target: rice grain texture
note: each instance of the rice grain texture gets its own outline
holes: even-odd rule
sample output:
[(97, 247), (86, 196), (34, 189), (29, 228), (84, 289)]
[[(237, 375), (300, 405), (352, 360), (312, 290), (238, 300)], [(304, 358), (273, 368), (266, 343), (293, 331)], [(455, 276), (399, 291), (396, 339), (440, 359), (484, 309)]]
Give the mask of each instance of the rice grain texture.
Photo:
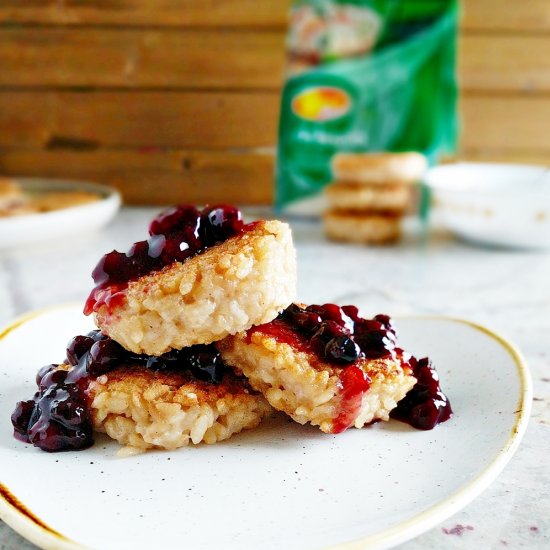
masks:
[(403, 368), (401, 361), (395, 358), (372, 360), (360, 359), (354, 365), (362, 369), (371, 379), (370, 389), (364, 393), (359, 403), (348, 403), (343, 395), (340, 373), (343, 369), (331, 365), (322, 361), (314, 354), (296, 349), (290, 345), (258, 331), (254, 331), (249, 335), (243, 333), (229, 337), (216, 344), (222, 355), (224, 362), (244, 374), (253, 388), (262, 393), (273, 408), (285, 412), (300, 424), (311, 423), (327, 433), (334, 433), (337, 422), (342, 422), (345, 415), (347, 426), (359, 428), (375, 420), (389, 420), (389, 413), (413, 386), (416, 382), (408, 367)]
[(120, 367), (98, 378), (89, 385), (94, 429), (105, 433), (123, 445), (118, 455), (131, 455), (151, 449), (173, 449), (201, 443), (212, 444), (226, 439), (243, 430), (256, 427), (272, 410), (263, 397), (249, 388), (246, 382), (233, 376), (229, 373), (219, 385), (196, 380), (188, 372), (176, 373), (157, 372), (140, 366)]
[(259, 324), (269, 322), (296, 297), (296, 259), (290, 229), (287, 224), (276, 221), (260, 221), (247, 231), (207, 250), (183, 263), (176, 263), (131, 282), (123, 292), (122, 304), (109, 308), (103, 304), (95, 315), (96, 324), (103, 332), (134, 353), (160, 355), (168, 351), (198, 344), (207, 344)]

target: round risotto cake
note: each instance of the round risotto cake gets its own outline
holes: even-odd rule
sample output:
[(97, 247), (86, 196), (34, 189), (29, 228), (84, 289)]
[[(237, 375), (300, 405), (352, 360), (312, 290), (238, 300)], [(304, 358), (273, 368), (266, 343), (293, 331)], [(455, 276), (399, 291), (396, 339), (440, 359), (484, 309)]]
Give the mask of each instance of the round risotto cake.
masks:
[(409, 185), (405, 184), (388, 184), (384, 186), (376, 184), (365, 184), (349, 182), (337, 182), (329, 185), (325, 188), (325, 193), (329, 207), (332, 210), (364, 212), (390, 212), (396, 215), (401, 215), (405, 213), (411, 201), (411, 189)]
[(372, 184), (403, 183), (407, 184), (414, 183), (421, 179), (427, 168), (427, 161), (424, 155), (414, 152), (405, 152), (401, 153), (337, 153), (332, 159), (332, 169), (335, 180), (347, 182), (367, 183)]
[(103, 257), (93, 274), (96, 286), (88, 299), (85, 309), (86, 314), (94, 313), (97, 327), (132, 352), (160, 355), (170, 350), (198, 344), (206, 344), (271, 320), (294, 300), (296, 285), (296, 260), (290, 229), (287, 224), (277, 221), (260, 221), (245, 225), (238, 210), (230, 206), (207, 207), (200, 212), (191, 206), (180, 206), (162, 214), (150, 223), (150, 239), (135, 244), (126, 255), (115, 251)]
[(301, 424), (309, 422), (327, 433), (339, 433), (352, 426), (359, 428), (375, 420), (388, 420), (390, 412), (415, 384), (416, 379), (408, 362), (409, 356), (396, 347), (394, 330), (388, 317), (380, 315), (371, 320), (362, 319), (354, 306), (339, 307), (332, 304), (305, 306), (293, 304), (274, 321), (227, 338), (215, 344), (220, 351), (224, 362), (245, 375), (253, 388), (263, 393), (271, 406), (286, 413)]
[(389, 244), (398, 240), (401, 234), (401, 217), (394, 213), (345, 211), (337, 210), (332, 210), (327, 212), (323, 216), (323, 221), (325, 233), (328, 238), (336, 241), (361, 243), (366, 244)]
[(32, 400), (19, 403), (12, 417), (16, 437), (49, 452), (83, 449), (93, 444), (93, 431), (104, 432), (124, 446), (118, 454), (133, 454), (150, 449), (172, 449), (203, 442), (210, 444), (226, 439), (243, 430), (254, 427), (272, 410), (262, 395), (252, 390), (245, 379), (237, 376), (225, 366), (218, 351), (212, 346), (196, 346), (157, 357), (133, 355), (99, 331), (94, 331), (86, 336), (77, 336), (69, 343), (67, 358), (61, 365), (48, 365), (37, 374), (38, 392)]
[(169, 450), (203, 442), (211, 444), (227, 439), (243, 430), (256, 427), (267, 414), (272, 410), (261, 394), (251, 390), (246, 380), (227, 373), (221, 383), (213, 384), (197, 379), (187, 372), (156, 372), (143, 367), (137, 368), (131, 366), (117, 369), (96, 379), (90, 386), (91, 403), (94, 429), (104, 432), (125, 447), (118, 454), (132, 454), (154, 448)]

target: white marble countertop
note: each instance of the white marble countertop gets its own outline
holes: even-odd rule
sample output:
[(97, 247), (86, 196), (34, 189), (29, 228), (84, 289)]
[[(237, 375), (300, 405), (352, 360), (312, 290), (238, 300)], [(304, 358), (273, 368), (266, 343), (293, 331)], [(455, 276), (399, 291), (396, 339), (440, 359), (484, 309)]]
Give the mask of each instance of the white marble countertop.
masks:
[[(455, 240), (444, 232), (433, 232), (426, 237), (416, 232), (409, 233), (398, 246), (385, 248), (368, 248), (330, 244), (323, 239), (318, 224), (311, 222), (295, 222), (293, 226), (299, 265), (299, 298), (306, 303), (341, 302), (355, 303), (369, 311), (384, 312), (394, 315), (406, 313), (437, 314), (461, 317), (486, 325), (515, 342), (523, 352), (531, 369), (534, 385), (534, 402), (530, 425), (517, 453), (501, 475), (486, 491), (463, 510), (432, 530), (401, 546), (401, 550), (442, 549), (550, 548), (550, 291), (550, 254), (478, 248)], [(91, 287), (90, 272), (101, 255), (114, 247), (122, 250), (144, 233), (144, 228), (155, 209), (124, 209), (109, 227), (94, 235), (72, 237), (56, 243), (46, 243), (14, 251), (0, 251), (0, 324), (5, 324), (16, 316), (34, 309), (67, 301), (83, 301)], [(30, 549), (35, 548), (0, 521), (0, 550)]]

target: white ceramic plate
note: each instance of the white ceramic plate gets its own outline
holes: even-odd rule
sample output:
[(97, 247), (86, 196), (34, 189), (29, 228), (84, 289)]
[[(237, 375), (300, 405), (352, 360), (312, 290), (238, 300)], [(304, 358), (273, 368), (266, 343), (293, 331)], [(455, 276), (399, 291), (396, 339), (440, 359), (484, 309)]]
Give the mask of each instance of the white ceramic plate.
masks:
[(91, 328), (91, 321), (83, 317), (79, 307), (71, 306), (40, 312), (13, 324), (0, 334), (0, 480), (3, 496), (0, 500), (0, 517), (25, 537), (44, 548), (148, 549), (153, 548), (233, 549), (252, 548), (272, 549), (357, 548), (387, 548), (415, 536), (444, 520), (474, 498), (497, 476), (517, 448), (528, 419), (531, 400), (531, 383), (527, 367), (514, 347), (487, 330), (461, 320), (420, 318), (398, 320), (401, 344), (419, 356), (429, 354), (436, 365), (456, 413), (451, 420), (425, 433), (398, 422), (380, 423), (363, 430), (350, 430), (337, 436), (326, 435), (311, 427), (303, 427), (279, 417), (254, 431), (245, 432), (221, 444), (116, 458), (117, 444), (102, 437), (87, 451), (49, 454), (14, 440), (9, 418), (16, 401), (32, 396), (36, 368), (63, 357), (66, 340)]
[(101, 198), (98, 201), (53, 211), (5, 218), (0, 218), (0, 248), (9, 248), (59, 238), (65, 235), (71, 235), (95, 230), (107, 224), (115, 215), (120, 205), (121, 200), (118, 191), (103, 185), (64, 180), (31, 178), (15, 178), (23, 191), (33, 193), (41, 193), (71, 191), (83, 191), (97, 194)]
[(503, 246), (529, 248), (550, 248), (550, 170), (546, 167), (540, 166), (488, 163), (458, 163), (435, 167), (428, 171), (425, 181), (432, 192), (435, 211), (439, 217), (441, 222), (458, 235), (466, 239), (487, 244)]

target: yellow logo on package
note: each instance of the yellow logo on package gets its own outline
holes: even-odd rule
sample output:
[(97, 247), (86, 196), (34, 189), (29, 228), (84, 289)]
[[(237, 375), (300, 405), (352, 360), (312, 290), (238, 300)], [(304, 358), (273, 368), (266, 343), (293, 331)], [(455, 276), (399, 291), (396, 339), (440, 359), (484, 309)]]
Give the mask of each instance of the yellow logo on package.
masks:
[(309, 121), (320, 122), (324, 122), (336, 119), (341, 117), (349, 111), (351, 103), (350, 97), (344, 90), (333, 87), (315, 87), (304, 90), (292, 100), (292, 111), (299, 117)]

